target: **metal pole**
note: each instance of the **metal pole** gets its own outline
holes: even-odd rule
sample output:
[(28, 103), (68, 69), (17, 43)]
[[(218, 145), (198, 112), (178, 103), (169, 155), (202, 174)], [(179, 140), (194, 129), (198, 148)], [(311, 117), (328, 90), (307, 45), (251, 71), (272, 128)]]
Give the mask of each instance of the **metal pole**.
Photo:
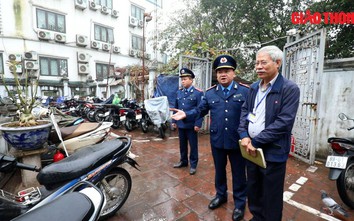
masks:
[(109, 54), (109, 61), (107, 71), (107, 78), (106, 93), (106, 98), (108, 98), (109, 79), (110, 73), (111, 60), (112, 50), (113, 42), (112, 40), (110, 49)]
[(145, 52), (144, 54), (145, 50), (145, 14), (144, 12), (143, 19), (143, 25), (142, 30), (143, 28), (143, 37), (142, 54), (142, 102), (144, 102), (144, 92), (145, 88), (144, 90), (145, 82)]

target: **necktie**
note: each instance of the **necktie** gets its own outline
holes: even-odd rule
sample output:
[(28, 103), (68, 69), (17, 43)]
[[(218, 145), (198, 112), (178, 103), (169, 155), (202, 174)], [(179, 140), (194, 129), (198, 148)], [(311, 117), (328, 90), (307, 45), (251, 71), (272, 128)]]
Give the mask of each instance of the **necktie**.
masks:
[(230, 91), (226, 88), (223, 89), (224, 95), (225, 96), (229, 95), (228, 94), (228, 91)]

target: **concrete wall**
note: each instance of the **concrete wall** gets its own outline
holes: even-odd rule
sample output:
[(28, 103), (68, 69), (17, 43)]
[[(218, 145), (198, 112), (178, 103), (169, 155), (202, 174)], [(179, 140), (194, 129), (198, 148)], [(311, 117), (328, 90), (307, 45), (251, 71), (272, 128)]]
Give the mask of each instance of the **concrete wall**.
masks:
[(350, 117), (354, 118), (354, 92), (353, 88), (354, 84), (354, 58), (343, 59), (329, 60), (325, 61), (325, 68), (320, 84), (320, 99), (321, 103), (318, 104), (317, 109), (319, 118), (317, 128), (317, 142), (315, 142), (316, 156), (317, 159), (325, 159), (330, 151), (330, 147), (327, 142), (327, 138), (336, 136), (341, 137), (354, 137), (354, 131), (348, 131), (347, 128), (354, 126), (354, 121), (343, 121), (338, 118), (338, 114), (343, 112)]

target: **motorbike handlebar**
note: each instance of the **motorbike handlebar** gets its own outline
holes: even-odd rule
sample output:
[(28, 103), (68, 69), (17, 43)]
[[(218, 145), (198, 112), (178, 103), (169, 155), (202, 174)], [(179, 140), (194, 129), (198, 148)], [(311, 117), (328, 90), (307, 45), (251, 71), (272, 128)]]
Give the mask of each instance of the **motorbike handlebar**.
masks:
[(354, 127), (351, 127), (347, 129), (349, 131), (354, 129)]

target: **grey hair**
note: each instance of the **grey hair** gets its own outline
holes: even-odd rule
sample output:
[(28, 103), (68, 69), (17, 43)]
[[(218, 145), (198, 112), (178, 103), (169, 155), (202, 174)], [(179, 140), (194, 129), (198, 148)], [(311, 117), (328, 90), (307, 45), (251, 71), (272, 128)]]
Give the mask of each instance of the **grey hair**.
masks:
[(268, 46), (262, 47), (257, 53), (257, 57), (258, 55), (258, 54), (262, 52), (263, 53), (265, 53), (269, 55), (274, 62), (278, 60), (282, 61), (283, 57), (283, 51), (278, 48), (277, 46), (271, 45), (272, 46)]

